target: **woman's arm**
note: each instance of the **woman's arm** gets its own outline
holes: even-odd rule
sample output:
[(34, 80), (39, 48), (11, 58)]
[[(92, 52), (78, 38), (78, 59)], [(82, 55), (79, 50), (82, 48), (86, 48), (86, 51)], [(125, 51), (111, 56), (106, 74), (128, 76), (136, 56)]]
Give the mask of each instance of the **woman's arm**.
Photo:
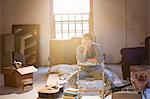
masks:
[(91, 58), (87, 59), (88, 62), (92, 62), (97, 63), (98, 62), (96, 56), (95, 58)]
[(77, 60), (77, 63), (82, 63), (86, 62), (86, 48), (84, 46), (80, 45), (77, 49), (76, 52), (77, 57), (76, 55)]

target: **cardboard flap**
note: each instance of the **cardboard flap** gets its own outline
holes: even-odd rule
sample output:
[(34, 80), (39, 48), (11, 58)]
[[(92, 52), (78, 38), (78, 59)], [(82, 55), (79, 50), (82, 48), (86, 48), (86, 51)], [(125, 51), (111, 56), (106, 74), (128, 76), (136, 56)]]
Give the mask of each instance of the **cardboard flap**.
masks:
[(32, 73), (37, 71), (37, 69), (33, 66), (27, 66), (29, 67), (25, 67), (17, 69), (18, 72), (22, 75)]

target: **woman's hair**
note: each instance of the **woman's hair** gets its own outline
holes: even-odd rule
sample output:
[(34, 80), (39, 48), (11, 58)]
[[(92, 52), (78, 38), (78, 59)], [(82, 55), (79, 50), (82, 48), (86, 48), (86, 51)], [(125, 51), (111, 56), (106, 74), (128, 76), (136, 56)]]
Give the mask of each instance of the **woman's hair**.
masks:
[(93, 41), (94, 39), (92, 33), (85, 33), (83, 36), (83, 38), (87, 38)]

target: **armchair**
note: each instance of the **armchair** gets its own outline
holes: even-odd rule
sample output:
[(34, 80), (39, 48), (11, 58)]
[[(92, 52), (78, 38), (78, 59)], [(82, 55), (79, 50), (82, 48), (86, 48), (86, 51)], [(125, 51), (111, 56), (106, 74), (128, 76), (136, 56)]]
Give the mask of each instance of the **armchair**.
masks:
[(139, 47), (129, 48), (125, 48), (121, 49), (122, 60), (121, 62), (122, 68), (123, 78), (125, 79), (129, 79), (130, 77), (130, 71), (134, 70), (133, 69), (133, 68), (131, 69), (132, 66), (137, 65), (137, 68), (141, 70), (146, 69), (145, 66), (145, 65), (149, 65), (150, 63), (150, 37), (147, 37), (145, 40), (145, 47)]

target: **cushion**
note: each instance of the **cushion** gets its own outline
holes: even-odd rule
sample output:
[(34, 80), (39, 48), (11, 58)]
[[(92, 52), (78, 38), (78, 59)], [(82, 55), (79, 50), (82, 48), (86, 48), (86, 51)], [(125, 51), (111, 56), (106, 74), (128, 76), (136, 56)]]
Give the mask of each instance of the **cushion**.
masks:
[(144, 91), (146, 87), (148, 82), (150, 79), (150, 73), (147, 69), (147, 71), (141, 71), (135, 72), (131, 72), (131, 82), (132, 84), (135, 88), (141, 90), (139, 91)]

